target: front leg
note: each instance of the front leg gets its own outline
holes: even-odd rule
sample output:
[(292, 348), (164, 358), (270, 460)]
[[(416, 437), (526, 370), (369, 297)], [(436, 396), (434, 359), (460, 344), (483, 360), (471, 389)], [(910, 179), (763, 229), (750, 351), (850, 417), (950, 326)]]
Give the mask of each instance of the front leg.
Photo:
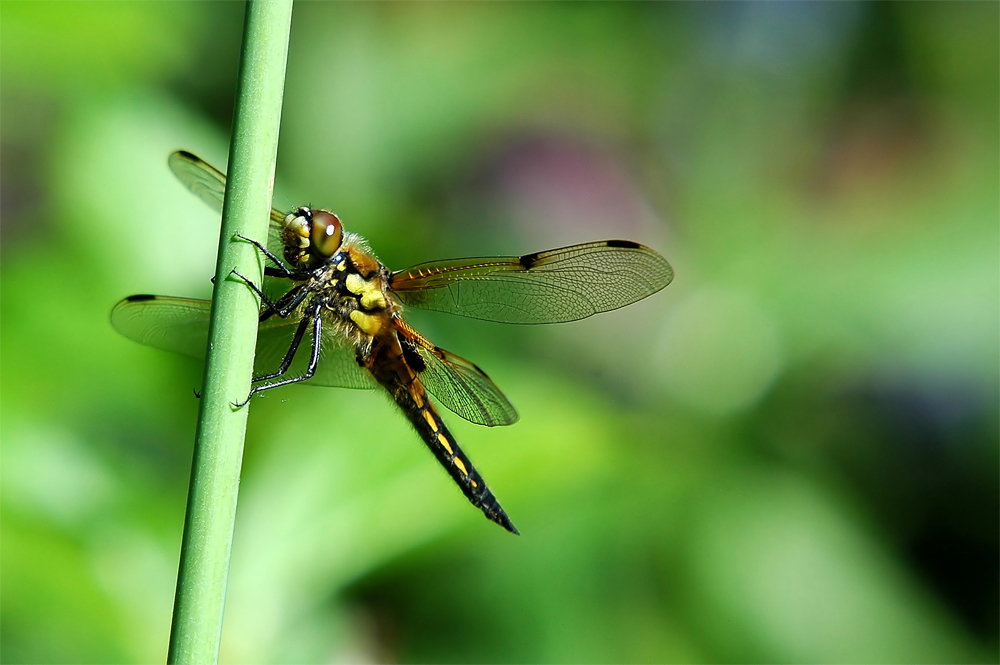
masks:
[[(249, 243), (253, 245), (265, 255), (277, 268), (268, 275), (278, 277), (293, 278), (295, 272), (286, 266), (283, 261), (271, 252), (261, 243), (255, 239), (249, 238), (240, 234), (236, 234), (235, 237), (241, 240)], [(268, 267), (265, 267), (265, 273), (268, 274)]]
[(310, 271), (304, 270), (295, 270), (286, 266), (285, 263), (258, 241), (254, 239), (246, 237), (240, 234), (236, 234), (236, 238), (240, 239), (253, 245), (259, 250), (273, 263), (275, 267), (265, 265), (264, 272), (266, 276), (285, 278), (300, 281), (307, 279), (310, 275)]
[(240, 279), (256, 293), (262, 302), (264, 311), (260, 314), (260, 323), (275, 314), (284, 319), (301, 304), (311, 291), (303, 284), (297, 285), (287, 292), (276, 302), (272, 301), (254, 282), (234, 269), (230, 272)]
[(299, 285), (286, 293), (275, 303), (273, 308), (267, 309), (260, 314), (259, 322), (263, 322), (275, 314), (282, 318), (286, 318), (297, 309), (313, 290), (304, 285)]

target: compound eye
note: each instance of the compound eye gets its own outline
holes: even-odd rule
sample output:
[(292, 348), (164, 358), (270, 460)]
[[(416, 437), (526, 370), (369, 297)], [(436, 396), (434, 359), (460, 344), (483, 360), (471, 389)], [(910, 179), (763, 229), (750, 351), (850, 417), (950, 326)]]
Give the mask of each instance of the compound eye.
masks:
[(342, 224), (335, 214), (325, 211), (313, 211), (311, 234), (311, 241), (314, 253), (325, 258), (333, 256), (340, 247), (342, 239)]

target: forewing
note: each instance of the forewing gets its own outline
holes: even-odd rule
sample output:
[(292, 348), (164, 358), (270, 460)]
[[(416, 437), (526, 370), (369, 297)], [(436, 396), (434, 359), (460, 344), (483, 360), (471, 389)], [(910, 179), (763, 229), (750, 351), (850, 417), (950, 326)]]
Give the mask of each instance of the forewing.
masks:
[(673, 270), (665, 259), (652, 249), (631, 241), (611, 240), (576, 245), (517, 257), (490, 257), (459, 259), (421, 264), (392, 273), (389, 287), (404, 304), (430, 310), (447, 312), (490, 321), (524, 324), (567, 322), (623, 307), (655, 293), (669, 284), (673, 277)]
[(428, 348), (419, 345), (418, 350), (424, 362), (424, 369), (419, 375), (426, 388), (445, 406), (468, 421), (487, 426), (508, 425), (517, 421), (519, 417), (515, 408), (487, 375), (476, 365), (467, 360), (438, 347)]
[[(226, 175), (195, 155), (186, 151), (176, 151), (168, 159), (168, 165), (177, 178), (193, 193), (218, 212), (222, 213), (226, 183)], [(285, 215), (276, 209), (271, 209), (267, 246), (272, 252), (280, 256), (282, 252), (283, 244), (281, 236), (282, 223)]]
[(218, 212), (222, 213), (226, 182), (226, 175), (191, 153), (184, 151), (176, 151), (168, 159), (168, 165), (178, 179), (193, 193)]
[[(115, 329), (128, 338), (151, 347), (203, 359), (207, 348), (211, 303), (205, 300), (152, 296), (133, 296), (118, 303), (112, 311), (111, 320)], [(319, 364), (315, 375), (307, 384), (363, 389), (373, 388), (375, 384), (369, 373), (357, 364), (352, 350), (339, 345), (335, 338), (324, 337)], [(297, 319), (268, 319), (259, 325), (254, 371), (255, 375), (268, 373), (277, 369), (289, 347), (298, 323)], [(304, 373), (309, 354), (309, 339), (305, 338), (289, 371), (289, 377)]]

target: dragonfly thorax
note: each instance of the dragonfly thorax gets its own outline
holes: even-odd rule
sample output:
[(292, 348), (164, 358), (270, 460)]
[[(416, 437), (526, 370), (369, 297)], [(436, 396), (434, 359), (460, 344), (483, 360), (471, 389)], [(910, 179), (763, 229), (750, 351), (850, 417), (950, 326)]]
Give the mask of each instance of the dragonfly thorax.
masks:
[(313, 210), (307, 207), (301, 207), (286, 215), (282, 223), (282, 238), (285, 260), (299, 269), (313, 269), (327, 262), (340, 248), (343, 237), (342, 223), (334, 213), (324, 210)]

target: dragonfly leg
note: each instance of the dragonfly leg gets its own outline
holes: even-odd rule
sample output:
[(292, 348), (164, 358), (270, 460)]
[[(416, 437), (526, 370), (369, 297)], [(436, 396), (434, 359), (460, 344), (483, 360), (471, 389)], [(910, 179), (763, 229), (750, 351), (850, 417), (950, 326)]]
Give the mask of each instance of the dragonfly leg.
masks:
[[(233, 403), (234, 408), (241, 408), (247, 404), (254, 395), (263, 391), (282, 386), (309, 380), (314, 376), (318, 364), (321, 346), (322, 330), (321, 306), (317, 305), (311, 315), (304, 318), (295, 336), (299, 342), (309, 321), (313, 323), (311, 357), (306, 370), (303, 375), (260, 385), (253, 387), (246, 399), (239, 403)], [(294, 355), (294, 350), (290, 348), (286, 358)], [(297, 351), (298, 343), (293, 339), (293, 345)]]
[(301, 343), (303, 337), (310, 324), (310, 318), (304, 317), (299, 323), (290, 345), (277, 370), (271, 373), (259, 376), (253, 377), (252, 382), (255, 383), (272, 379), (284, 375), (288, 370)]
[(304, 285), (299, 285), (285, 293), (276, 303), (268, 303), (269, 306), (264, 308), (259, 317), (259, 322), (263, 322), (275, 314), (282, 318), (287, 318), (308, 296), (312, 291)]
[(234, 269), (230, 272), (239, 278), (257, 294), (264, 306), (259, 321), (263, 321), (275, 314), (284, 319), (300, 305), (310, 292), (304, 285), (299, 285), (288, 291), (276, 302), (272, 301), (255, 283)]
[(264, 272), (265, 276), (271, 277), (282, 278), (290, 278), (288, 273), (284, 269), (280, 269), (270, 266), (265, 265)]
[(278, 300), (278, 308), (275, 312), (279, 317), (284, 318), (288, 317), (306, 298), (312, 291), (304, 285), (300, 285), (287, 293)]
[(254, 239), (246, 237), (240, 234), (236, 234), (236, 238), (240, 239), (253, 245), (263, 253), (276, 267), (276, 273), (270, 276), (277, 276), (291, 278), (294, 272), (290, 269), (275, 255), (271, 252), (261, 243)]
[(230, 274), (234, 275), (240, 279), (255, 292), (264, 304), (266, 309), (272, 312), (278, 312), (278, 306), (266, 295), (263, 292), (254, 282), (240, 273), (235, 268), (231, 270)]

